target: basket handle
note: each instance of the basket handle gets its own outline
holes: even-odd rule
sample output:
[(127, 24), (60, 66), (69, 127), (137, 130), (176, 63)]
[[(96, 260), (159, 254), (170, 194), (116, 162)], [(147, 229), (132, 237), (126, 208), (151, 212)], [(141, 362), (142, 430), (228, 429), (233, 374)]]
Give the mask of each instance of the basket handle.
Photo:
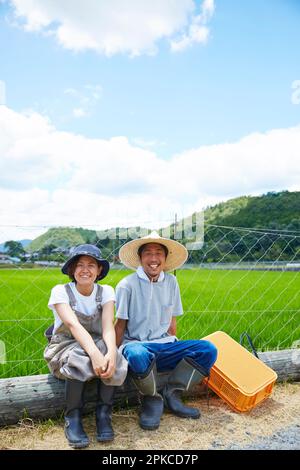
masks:
[(255, 357), (259, 359), (259, 357), (251, 339), (251, 338), (247, 332), (243, 332), (240, 337), (240, 344), (243, 345), (243, 341), (245, 337), (247, 338), (248, 342), (249, 345), (252, 351), (252, 352), (255, 356)]

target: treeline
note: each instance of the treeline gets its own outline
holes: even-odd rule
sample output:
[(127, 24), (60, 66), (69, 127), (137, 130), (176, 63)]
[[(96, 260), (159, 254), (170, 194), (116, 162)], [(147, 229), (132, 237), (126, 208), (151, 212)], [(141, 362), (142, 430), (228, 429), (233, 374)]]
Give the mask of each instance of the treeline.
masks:
[(292, 192), (284, 191), (278, 193), (270, 192), (265, 195), (257, 197), (246, 196), (234, 199), (228, 201), (206, 209), (205, 214), (205, 230), (204, 245), (201, 250), (190, 253), (190, 261), (195, 263), (204, 262), (237, 262), (242, 260), (246, 262), (291, 261), (300, 259), (300, 192)]
[[(204, 245), (200, 250), (190, 251), (189, 261), (193, 263), (210, 262), (266, 261), (283, 261), (300, 259), (300, 192), (293, 192), (283, 191), (278, 193), (272, 192), (257, 197), (245, 196), (237, 198), (206, 208), (204, 215), (205, 224), (204, 229)], [(26, 248), (27, 253), (39, 252), (39, 259), (58, 260), (62, 261), (67, 257), (70, 247), (83, 243), (92, 243), (102, 248), (103, 256), (112, 261), (117, 261), (118, 250), (123, 243), (139, 236), (139, 228), (119, 229), (114, 228), (98, 231), (79, 228), (58, 227), (49, 229), (46, 233), (33, 240)], [(173, 223), (170, 227), (171, 238), (173, 238), (177, 228)], [(186, 223), (191, 224), (190, 217)], [(183, 243), (190, 241), (184, 239)]]

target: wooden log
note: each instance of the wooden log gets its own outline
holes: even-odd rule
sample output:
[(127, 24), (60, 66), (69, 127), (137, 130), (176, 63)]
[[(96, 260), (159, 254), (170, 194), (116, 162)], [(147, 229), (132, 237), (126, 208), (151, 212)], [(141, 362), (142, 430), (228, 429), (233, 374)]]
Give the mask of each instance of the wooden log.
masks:
[(300, 381), (300, 349), (290, 349), (288, 350), (283, 350), (268, 352), (258, 352), (259, 359), (260, 359), (277, 373), (279, 382), (290, 381)]
[[(0, 425), (14, 424), (25, 418), (40, 419), (61, 417), (65, 406), (64, 391), (64, 381), (59, 380), (49, 374), (30, 376), (2, 379), (0, 379)], [(278, 373), (278, 381), (300, 381), (300, 349), (294, 349), (292, 350), (287, 350), (259, 353), (260, 359)], [(138, 394), (130, 378), (127, 378), (123, 386), (117, 388), (115, 399), (116, 406), (134, 405), (138, 403)], [(95, 408), (96, 398), (96, 379), (87, 384), (85, 394), (86, 405), (85, 412), (90, 412)], [(159, 374), (159, 387), (163, 387), (167, 380), (168, 373)], [(205, 391), (202, 385), (194, 389), (193, 395), (199, 395)]]
[[(59, 380), (50, 374), (44, 374), (42, 375), (27, 376), (4, 379), (0, 379), (0, 426), (10, 424), (14, 424), (25, 418), (37, 419), (54, 418), (62, 417), (65, 406), (64, 390), (65, 388), (63, 380)], [(117, 387), (114, 401), (116, 406), (132, 406), (139, 403), (137, 389), (128, 377), (122, 386)], [(97, 385), (97, 380), (92, 380), (86, 384), (85, 391), (85, 401), (84, 414), (94, 410), (96, 405)], [(163, 387), (167, 380), (168, 374), (159, 374), (159, 386)]]

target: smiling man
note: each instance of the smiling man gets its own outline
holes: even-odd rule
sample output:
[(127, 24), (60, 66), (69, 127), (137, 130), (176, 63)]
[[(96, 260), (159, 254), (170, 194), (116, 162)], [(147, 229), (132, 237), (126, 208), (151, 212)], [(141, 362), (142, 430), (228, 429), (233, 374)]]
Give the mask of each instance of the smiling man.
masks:
[[(120, 249), (119, 256), (123, 264), (137, 271), (121, 280), (116, 289), (117, 320), (115, 325), (117, 342), (129, 364), (129, 371), (132, 379), (142, 396), (142, 404), (139, 423), (142, 428), (150, 430), (158, 429), (164, 406), (179, 417), (196, 419), (200, 417), (199, 410), (184, 405), (181, 399), (182, 392), (201, 382), (207, 376), (217, 357), (216, 347), (208, 341), (198, 340), (179, 341), (176, 337), (176, 317), (183, 314), (179, 287), (175, 276), (167, 273), (180, 267), (186, 261), (188, 253), (185, 247), (176, 241), (160, 237), (155, 231), (148, 236), (128, 242)], [(157, 372), (170, 371), (167, 383), (163, 390), (157, 390)]]

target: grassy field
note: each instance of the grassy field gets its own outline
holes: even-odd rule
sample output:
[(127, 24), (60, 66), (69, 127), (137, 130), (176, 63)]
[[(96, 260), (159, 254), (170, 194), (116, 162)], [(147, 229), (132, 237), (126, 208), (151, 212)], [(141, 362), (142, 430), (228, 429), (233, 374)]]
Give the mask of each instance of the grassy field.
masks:
[[(242, 332), (247, 331), (251, 336), (258, 350), (269, 350), (289, 348), (295, 340), (300, 340), (300, 272), (219, 271), (218, 270), (204, 270), (183, 270), (176, 273), (180, 285), (185, 315), (178, 319), (178, 336), (182, 339), (197, 339), (218, 330), (223, 330), (238, 340)], [(50, 291), (53, 286), (59, 283), (65, 283), (67, 279), (56, 269), (46, 269), (11, 270), (0, 270), (0, 340), (6, 344), (6, 364), (0, 364), (0, 378), (49, 372), (43, 360), (43, 350), (47, 342), (43, 335), (44, 331), (52, 322), (52, 313), (47, 307)], [(115, 286), (120, 279), (130, 272), (123, 270), (111, 270), (104, 283)]]

